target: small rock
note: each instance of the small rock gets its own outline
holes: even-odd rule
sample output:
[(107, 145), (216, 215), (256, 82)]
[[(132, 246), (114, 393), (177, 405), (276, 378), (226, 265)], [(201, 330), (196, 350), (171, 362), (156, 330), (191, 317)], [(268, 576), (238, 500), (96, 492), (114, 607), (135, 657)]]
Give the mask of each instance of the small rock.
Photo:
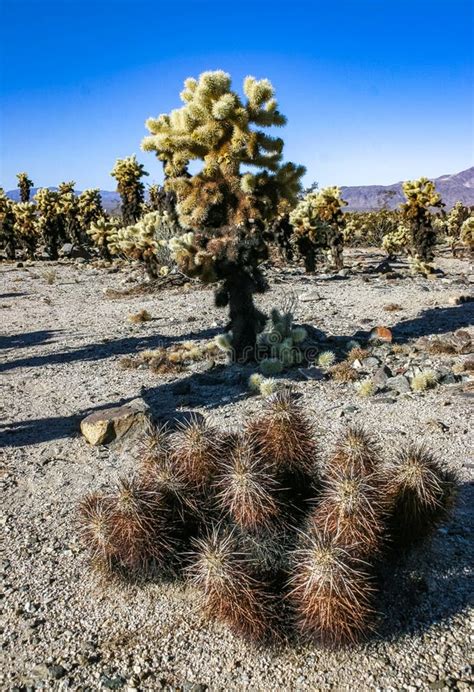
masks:
[(308, 380), (312, 380), (319, 381), (324, 379), (324, 375), (323, 371), (319, 368), (312, 366), (314, 367), (303, 368), (299, 368), (299, 372)]
[(121, 439), (133, 429), (134, 431), (149, 424), (150, 419), (149, 408), (143, 400), (136, 399), (123, 406), (115, 407), (94, 412), (81, 421), (81, 432), (89, 443), (95, 446), (109, 443), (117, 439)]
[(452, 341), (458, 353), (465, 354), (471, 352), (472, 348), (472, 341), (469, 332), (460, 329), (455, 332), (452, 338)]
[(101, 683), (102, 687), (109, 689), (119, 689), (123, 687), (126, 681), (123, 677), (119, 675), (114, 677), (110, 677), (106, 675), (102, 675), (101, 679)]
[(377, 386), (378, 389), (383, 389), (386, 385), (388, 379), (392, 377), (392, 372), (389, 367), (384, 365), (377, 369), (375, 373), (372, 378), (373, 383)]
[(371, 330), (369, 337), (369, 341), (387, 343), (391, 343), (393, 340), (393, 336), (391, 331), (389, 328), (382, 326), (377, 326)]
[(362, 362), (363, 367), (371, 369), (376, 368), (378, 367), (380, 363), (378, 359), (372, 356), (363, 359)]
[(396, 375), (398, 376), (388, 378), (386, 382), (386, 387), (399, 393), (407, 393), (411, 391), (409, 382), (407, 378), (403, 375)]
[(48, 666), (48, 670), (51, 678), (58, 680), (65, 676), (67, 672), (65, 668), (61, 665), (60, 664), (56, 665), (52, 665)]
[(72, 243), (64, 243), (60, 249), (59, 251), (59, 255), (63, 257), (71, 257), (74, 246)]

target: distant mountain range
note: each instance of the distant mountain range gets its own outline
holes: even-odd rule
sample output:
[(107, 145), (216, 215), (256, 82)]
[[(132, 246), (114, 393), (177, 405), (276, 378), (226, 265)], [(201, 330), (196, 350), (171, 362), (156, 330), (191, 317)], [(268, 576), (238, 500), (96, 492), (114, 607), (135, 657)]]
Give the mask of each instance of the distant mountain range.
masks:
[[(402, 182), (386, 186), (379, 185), (359, 186), (345, 186), (341, 187), (343, 199), (349, 202), (347, 210), (356, 211), (367, 211), (379, 209), (383, 207), (394, 208), (404, 201), (402, 190)], [(474, 166), (464, 171), (450, 175), (444, 175), (434, 180), (437, 189), (448, 211), (458, 199), (468, 206), (474, 206)], [(109, 212), (118, 212), (120, 207), (120, 198), (117, 192), (101, 190), (103, 206)], [(13, 201), (19, 201), (19, 191), (15, 189), (6, 193)], [(32, 196), (36, 193), (37, 188), (33, 188), (31, 192)], [(51, 191), (58, 189), (50, 186)]]
[[(375, 185), (365, 186), (346, 186), (341, 187), (342, 198), (349, 203), (347, 210), (356, 211), (367, 211), (379, 209), (383, 207), (394, 208), (405, 200), (402, 190), (402, 181), (388, 186)], [(464, 171), (450, 175), (444, 175), (433, 180), (440, 195), (448, 211), (458, 199), (466, 206), (474, 206), (474, 166)]]

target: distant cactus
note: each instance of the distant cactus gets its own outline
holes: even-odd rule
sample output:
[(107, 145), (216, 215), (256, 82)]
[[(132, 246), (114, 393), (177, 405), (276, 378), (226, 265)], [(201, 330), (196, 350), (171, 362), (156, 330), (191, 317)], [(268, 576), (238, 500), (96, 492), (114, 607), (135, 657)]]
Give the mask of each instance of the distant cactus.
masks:
[(83, 190), (77, 199), (78, 211), (78, 216), (81, 229), (81, 240), (87, 240), (87, 231), (91, 228), (92, 224), (96, 223), (104, 214), (100, 192), (99, 188), (91, 188)]
[(470, 217), (470, 210), (461, 201), (457, 201), (448, 214), (446, 220), (447, 231), (448, 235), (447, 239), (454, 257), (457, 253), (457, 245), (461, 238), (462, 230), (464, 222)]
[(464, 221), (461, 227), (461, 235), (460, 233), (461, 242), (468, 248), (471, 253), (474, 251), (474, 215), (472, 215)]
[(111, 174), (117, 181), (117, 189), (121, 198), (121, 207), (123, 222), (126, 226), (131, 225), (137, 222), (142, 212), (142, 207), (144, 200), (144, 185), (141, 181), (142, 177), (149, 174), (144, 170), (144, 166), (138, 162), (135, 155), (117, 160)]
[(37, 206), (32, 202), (21, 202), (14, 205), (15, 227), (16, 236), (24, 246), (30, 259), (34, 259), (36, 247), (40, 236), (39, 223), (37, 210)]
[(434, 257), (433, 250), (436, 240), (436, 236), (433, 226), (433, 215), (431, 209), (440, 208), (444, 206), (433, 182), (424, 177), (414, 181), (406, 181), (401, 185), (407, 201), (401, 205), (400, 212), (403, 223), (410, 231), (408, 252), (415, 262), (415, 270), (428, 274), (431, 270), (431, 263)]
[(14, 204), (6, 195), (2, 187), (0, 189), (0, 244), (4, 247), (6, 255), (8, 259), (15, 259), (16, 248), (15, 235), (15, 225)]
[(106, 260), (110, 260), (112, 255), (119, 254), (119, 247), (117, 239), (119, 231), (121, 230), (121, 224), (119, 220), (112, 217), (102, 216), (95, 220), (87, 231), (95, 247), (99, 250), (99, 254)]
[(82, 235), (80, 225), (78, 199), (74, 191), (75, 181), (61, 182), (58, 187), (57, 198), (57, 206), (59, 229), (59, 234), (61, 241), (68, 241), (78, 244), (82, 241)]
[(134, 260), (138, 260), (142, 263), (149, 278), (154, 280), (159, 276), (161, 268), (171, 265), (171, 256), (168, 243), (177, 231), (176, 223), (171, 214), (166, 211), (161, 210), (147, 213), (133, 225), (120, 228), (114, 237), (112, 246), (110, 249), (113, 254), (120, 254)]
[(319, 191), (311, 192), (302, 199), (290, 215), (290, 221), (294, 229), (294, 242), (304, 260), (307, 271), (312, 272), (316, 269), (316, 260), (319, 253), (325, 253), (330, 264), (337, 269), (341, 269), (343, 265), (342, 251), (343, 247), (343, 231), (345, 223), (342, 208), (348, 204), (341, 197), (341, 193), (339, 187), (329, 187)]
[(33, 182), (25, 171), (17, 174), (18, 183), (18, 187), (20, 192), (20, 202), (24, 203), (29, 202), (30, 198), (30, 191), (33, 186)]
[[(232, 353), (234, 360), (244, 361), (255, 358), (255, 338), (264, 325), (264, 316), (254, 306), (252, 294), (266, 290), (267, 286), (259, 266), (268, 256), (262, 233), (264, 224), (274, 218), (282, 200), (295, 201), (304, 169), (290, 163), (282, 164), (283, 141), (256, 128), (285, 125), (286, 120), (278, 110), (273, 88), (269, 81), (247, 77), (244, 83), (245, 102), (232, 88), (230, 76), (222, 71), (202, 73), (198, 80), (187, 79), (181, 97), (184, 104), (180, 109), (146, 122), (151, 133), (142, 143), (144, 150), (155, 151), (164, 165), (166, 189), (176, 194), (178, 216), (182, 226), (195, 232), (185, 244), (177, 244), (171, 248), (179, 268), (189, 276), (201, 278), (205, 282), (223, 282), (215, 295), (218, 307), (229, 306), (230, 320), (228, 330), (232, 332)], [(196, 160), (202, 162), (202, 168), (192, 176), (188, 170), (188, 162)], [(249, 164), (257, 169), (256, 173), (247, 172)]]
[(58, 207), (58, 193), (45, 188), (40, 188), (35, 195), (35, 200), (40, 214), (39, 223), (39, 227), (46, 245), (46, 249), (51, 259), (58, 260), (58, 246), (61, 239), (61, 220)]

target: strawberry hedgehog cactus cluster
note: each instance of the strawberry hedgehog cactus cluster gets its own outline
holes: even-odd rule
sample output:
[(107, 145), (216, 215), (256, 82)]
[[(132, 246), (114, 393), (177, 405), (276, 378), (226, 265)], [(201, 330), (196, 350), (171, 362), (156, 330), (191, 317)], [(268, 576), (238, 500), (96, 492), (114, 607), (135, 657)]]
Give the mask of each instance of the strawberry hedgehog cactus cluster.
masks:
[(104, 575), (127, 581), (171, 577), (185, 580), (199, 595), (203, 615), (230, 628), (233, 632), (261, 645), (297, 636), (332, 647), (351, 644), (369, 635), (376, 625), (379, 594), (383, 587), (381, 567), (420, 545), (448, 517), (455, 501), (457, 480), (425, 447), (412, 445), (398, 451), (391, 459), (385, 459), (376, 440), (360, 427), (349, 427), (327, 450), (325, 440), (316, 436), (311, 422), (292, 393), (282, 391), (267, 399), (260, 414), (248, 419), (238, 432), (223, 431), (197, 417), (173, 430), (163, 427), (152, 430), (143, 444), (133, 475), (119, 480), (114, 489), (88, 494), (79, 505), (80, 532), (92, 566)]

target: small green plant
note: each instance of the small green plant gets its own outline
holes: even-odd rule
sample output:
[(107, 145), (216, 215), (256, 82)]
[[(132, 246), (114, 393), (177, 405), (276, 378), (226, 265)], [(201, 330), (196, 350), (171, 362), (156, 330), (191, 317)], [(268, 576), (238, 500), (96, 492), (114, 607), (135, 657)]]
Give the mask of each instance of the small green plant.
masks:
[(307, 339), (307, 331), (302, 327), (294, 327), (293, 322), (293, 315), (290, 307), (286, 311), (282, 312), (275, 308), (271, 312), (270, 318), (267, 322), (265, 328), (257, 337), (257, 345), (260, 362), (260, 368), (263, 374), (268, 376), (279, 374), (286, 367), (290, 367), (296, 364), (302, 364), (303, 356), (300, 345)]

